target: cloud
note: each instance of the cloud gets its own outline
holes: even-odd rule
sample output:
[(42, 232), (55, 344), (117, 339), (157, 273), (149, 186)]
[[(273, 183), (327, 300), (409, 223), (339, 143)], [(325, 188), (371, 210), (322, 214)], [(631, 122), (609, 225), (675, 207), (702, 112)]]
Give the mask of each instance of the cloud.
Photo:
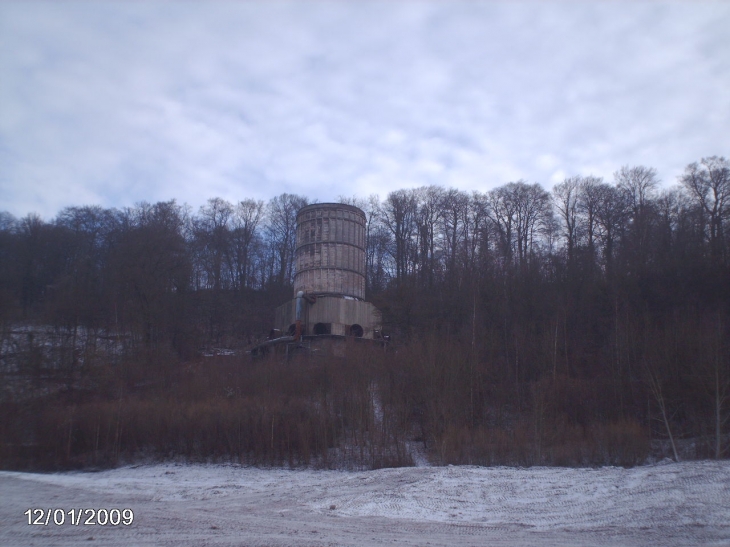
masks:
[(730, 7), (720, 3), (648, 3), (468, 2), (353, 3), (173, 3), (6, 2), (0, 5), (0, 206), (19, 216), (35, 210), (50, 218), (63, 206), (92, 203), (121, 207), (143, 200), (179, 199), (197, 207), (210, 197), (266, 199), (289, 191), (327, 202), (343, 195), (384, 194), (398, 188), (437, 184), (482, 191), (519, 178), (550, 185), (559, 177), (590, 173), (608, 178), (623, 164), (653, 165), (670, 185), (686, 164), (708, 154), (728, 155), (730, 64)]

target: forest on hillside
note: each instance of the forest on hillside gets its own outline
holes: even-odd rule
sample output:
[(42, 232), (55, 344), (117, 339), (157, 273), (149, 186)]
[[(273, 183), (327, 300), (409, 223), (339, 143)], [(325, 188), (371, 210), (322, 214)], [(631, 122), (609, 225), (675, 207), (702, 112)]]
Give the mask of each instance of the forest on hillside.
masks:
[(245, 351), (267, 336), (275, 307), (292, 297), (296, 211), (308, 202), (305, 196), (282, 194), (266, 202), (246, 199), (233, 203), (214, 197), (196, 212), (173, 201), (116, 209), (88, 206), (68, 207), (48, 222), (33, 213), (19, 219), (0, 212), (0, 466), (10, 468), (105, 466), (140, 457), (233, 460), (258, 464), (380, 467), (412, 464), (416, 451), (434, 463), (553, 465), (640, 464), (651, 456), (725, 458), (730, 451), (730, 161), (709, 156), (687, 166), (674, 187), (661, 187), (654, 168), (623, 166), (610, 182), (593, 176), (570, 176), (550, 190), (521, 180), (474, 193), (435, 186), (395, 190), (383, 198), (338, 198), (366, 213), (366, 295), (381, 311), (392, 342), (385, 352), (349, 346), (345, 357), (321, 356), (290, 361), (252, 361)]

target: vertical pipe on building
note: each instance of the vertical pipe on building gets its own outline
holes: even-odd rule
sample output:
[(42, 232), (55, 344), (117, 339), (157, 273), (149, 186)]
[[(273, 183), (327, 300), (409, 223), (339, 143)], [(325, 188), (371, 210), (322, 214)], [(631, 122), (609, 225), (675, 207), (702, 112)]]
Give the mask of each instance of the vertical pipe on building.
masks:
[(304, 291), (298, 291), (296, 298), (296, 320), (295, 341), (299, 341), (301, 337), (302, 325), (302, 320), (304, 300)]

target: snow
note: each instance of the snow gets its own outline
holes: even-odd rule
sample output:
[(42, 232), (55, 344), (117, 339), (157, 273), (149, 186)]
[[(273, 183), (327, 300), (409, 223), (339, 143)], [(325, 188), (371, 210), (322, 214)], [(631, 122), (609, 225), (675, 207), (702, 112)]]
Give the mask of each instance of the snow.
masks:
[[(149, 545), (386, 545), (562, 545), (661, 545), (665, 546), (730, 545), (730, 462), (694, 461), (631, 468), (486, 468), (465, 466), (397, 468), (362, 472), (266, 469), (229, 465), (160, 464), (126, 467), (108, 471), (41, 474), (0, 471), (0, 543), (4, 545), (72, 545), (91, 538), (112, 546)], [(28, 526), (25, 510), (38, 507), (48, 509), (131, 508), (136, 518), (131, 526)]]

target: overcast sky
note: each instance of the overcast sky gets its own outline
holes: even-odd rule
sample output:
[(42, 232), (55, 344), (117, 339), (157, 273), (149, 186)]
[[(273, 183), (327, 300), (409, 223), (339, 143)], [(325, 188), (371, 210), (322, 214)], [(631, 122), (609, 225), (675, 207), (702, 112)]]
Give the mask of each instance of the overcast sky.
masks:
[(671, 186), (687, 164), (710, 155), (730, 155), (730, 2), (498, 2), (492, 1), (304, 2), (10, 2), (0, 2), (0, 208), (20, 217), (33, 211), (50, 220), (65, 205), (130, 206), (139, 201), (179, 200), (197, 208), (210, 197), (267, 199), (287, 191), (320, 201), (335, 201), (339, 195), (386, 195), (390, 190), (434, 184), (483, 191), (520, 179), (550, 187), (567, 176), (594, 174), (610, 180), (622, 165), (653, 166), (664, 183)]

